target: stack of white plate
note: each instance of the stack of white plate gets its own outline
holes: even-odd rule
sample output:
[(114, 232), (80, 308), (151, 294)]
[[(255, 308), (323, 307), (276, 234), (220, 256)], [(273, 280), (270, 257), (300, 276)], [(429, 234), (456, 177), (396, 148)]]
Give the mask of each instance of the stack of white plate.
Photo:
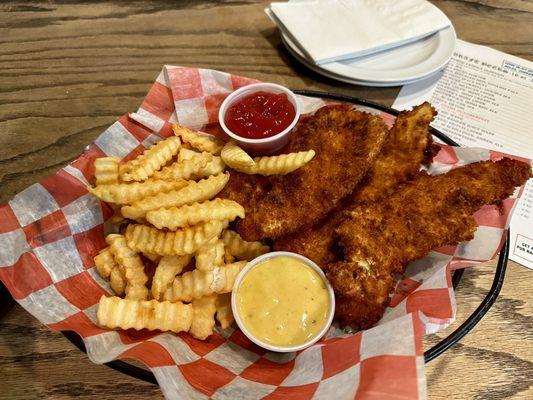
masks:
[[(318, 65), (303, 52), (290, 37), (288, 33), (280, 30), (283, 43), (291, 54), (300, 62), (315, 72), (333, 79), (357, 85), (376, 87), (387, 87), (404, 85), (426, 79), (444, 68), (452, 56), (456, 41), (455, 29), (451, 26), (446, 29), (413, 43), (377, 53), (349, 60)], [(266, 10), (268, 15), (270, 10)]]

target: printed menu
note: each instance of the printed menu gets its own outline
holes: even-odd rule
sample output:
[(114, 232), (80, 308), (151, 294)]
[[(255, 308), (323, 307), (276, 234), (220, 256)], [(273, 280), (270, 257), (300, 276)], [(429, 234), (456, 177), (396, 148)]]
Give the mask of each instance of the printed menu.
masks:
[[(393, 105), (394, 109), (403, 110), (426, 101), (432, 102), (439, 114), (432, 125), (463, 146), (486, 148), (528, 158), (533, 158), (533, 62), (526, 60), (486, 47), (458, 40), (453, 56), (445, 69), (429, 79), (403, 87)], [(527, 183), (524, 194), (517, 205), (511, 223), (511, 240), (510, 259), (533, 270), (533, 179)]]

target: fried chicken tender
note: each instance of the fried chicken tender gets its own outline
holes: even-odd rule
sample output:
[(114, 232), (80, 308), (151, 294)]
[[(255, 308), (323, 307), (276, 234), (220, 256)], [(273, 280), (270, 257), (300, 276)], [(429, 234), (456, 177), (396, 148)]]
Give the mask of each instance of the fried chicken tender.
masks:
[(401, 112), (397, 118), (378, 157), (362, 183), (330, 213), (323, 220), (311, 227), (274, 241), (274, 249), (296, 252), (309, 258), (320, 266), (324, 266), (339, 259), (340, 253), (334, 233), (335, 228), (345, 219), (345, 210), (366, 202), (374, 202), (390, 194), (396, 185), (409, 180), (419, 172), (421, 165), (430, 164), (438, 149), (429, 133), (429, 125), (437, 114), (434, 108), (426, 102), (408, 111)]
[(330, 263), (340, 259), (342, 252), (338, 245), (334, 230), (345, 218), (344, 214), (347, 207), (351, 202), (344, 200), (322, 220), (316, 224), (310, 227), (297, 232), (291, 235), (284, 236), (274, 241), (273, 245), (274, 251), (288, 251), (300, 254), (312, 260), (319, 266), (323, 268)]
[[(287, 153), (314, 150), (317, 155), (303, 167), (285, 176), (275, 176), (266, 181), (251, 179), (241, 179), (241, 175), (235, 174), (237, 181), (235, 185), (231, 185), (219, 195), (236, 201), (245, 207), (246, 218), (237, 223), (237, 230), (245, 240), (274, 239), (311, 226), (322, 218), (337, 205), (342, 198), (351, 193), (364, 176), (379, 153), (387, 135), (387, 128), (380, 117), (354, 110), (348, 105), (331, 107), (323, 107), (312, 116), (300, 122), (291, 136), (289, 143), (280, 153)], [(245, 192), (246, 187), (260, 186), (250, 193)], [(236, 199), (243, 197), (243, 191), (248, 200), (243, 202)]]
[(432, 249), (439, 246), (456, 244), (473, 238), (477, 225), (472, 216), (482, 205), (498, 204), (511, 195), (516, 187), (524, 184), (531, 175), (531, 165), (505, 158), (497, 162), (487, 161), (473, 163), (453, 170), (446, 174), (435, 176), (430, 176), (422, 172), (412, 181), (399, 186), (390, 195), (379, 202), (360, 206), (350, 211), (348, 218), (336, 230), (344, 251), (344, 260), (327, 266), (327, 275), (335, 290), (337, 301), (336, 315), (342, 323), (351, 325), (355, 328), (367, 328), (380, 319), (389, 301), (389, 295), (395, 283), (394, 274), (404, 272), (408, 263), (423, 257)]
[(230, 177), (227, 184), (217, 196), (219, 198), (232, 200), (242, 205), (245, 210), (245, 214), (254, 210), (257, 209), (257, 202), (273, 187), (273, 180), (277, 178), (258, 175), (252, 175), (231, 170)]
[(415, 107), (410, 111), (404, 111), (399, 114), (391, 130), (386, 143), (376, 161), (362, 185), (355, 190), (352, 202), (355, 205), (367, 202), (374, 202), (391, 194), (397, 184), (410, 180), (417, 174), (422, 165), (429, 165), (439, 150), (438, 146), (434, 144), (429, 130), (429, 126), (436, 116), (437, 112), (430, 103), (426, 102)]

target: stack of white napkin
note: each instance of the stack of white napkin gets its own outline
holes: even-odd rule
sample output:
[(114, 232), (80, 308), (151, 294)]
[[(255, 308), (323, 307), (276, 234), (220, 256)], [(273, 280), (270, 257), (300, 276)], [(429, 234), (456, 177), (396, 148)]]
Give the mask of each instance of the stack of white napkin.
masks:
[(298, 0), (283, 3), (279, 2), (271, 3), (267, 12), (281, 30), (289, 36), (306, 55), (318, 65), (359, 57), (411, 43), (452, 25), (444, 13), (426, 0)]

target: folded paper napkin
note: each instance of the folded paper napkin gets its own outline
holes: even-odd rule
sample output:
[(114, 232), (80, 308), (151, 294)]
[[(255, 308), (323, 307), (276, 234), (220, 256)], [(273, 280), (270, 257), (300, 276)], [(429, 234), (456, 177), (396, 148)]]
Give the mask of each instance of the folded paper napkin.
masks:
[(318, 65), (330, 62), (344, 60), (366, 55), (410, 43), (451, 26), (451, 22), (442, 11), (427, 1), (422, 0), (316, 0), (314, 1), (296, 1), (271, 3), (269, 13), (281, 30), (288, 34), (309, 57)]

